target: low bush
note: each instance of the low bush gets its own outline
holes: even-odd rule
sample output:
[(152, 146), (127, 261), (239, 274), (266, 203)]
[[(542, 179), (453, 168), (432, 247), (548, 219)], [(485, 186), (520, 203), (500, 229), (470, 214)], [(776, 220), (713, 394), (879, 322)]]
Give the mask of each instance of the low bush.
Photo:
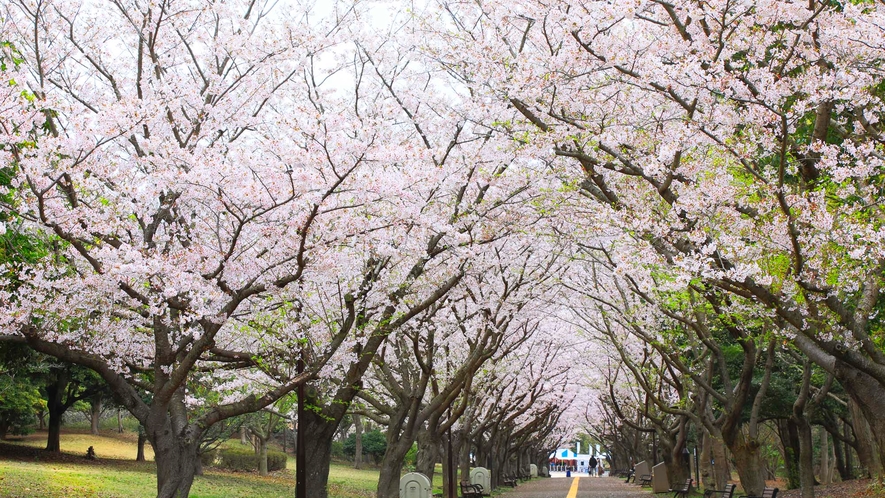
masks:
[(199, 454), (199, 456), (201, 463), (204, 467), (212, 467), (216, 466), (216, 462), (218, 458), (218, 454), (219, 452), (217, 448), (213, 448), (213, 449), (205, 451)]
[[(245, 472), (258, 470), (259, 466), (259, 457), (251, 448), (224, 448), (217, 450), (217, 456), (214, 458), (215, 462), (214, 466), (225, 469)], [(273, 471), (285, 469), (287, 461), (287, 455), (283, 452), (268, 450), (268, 471)]]

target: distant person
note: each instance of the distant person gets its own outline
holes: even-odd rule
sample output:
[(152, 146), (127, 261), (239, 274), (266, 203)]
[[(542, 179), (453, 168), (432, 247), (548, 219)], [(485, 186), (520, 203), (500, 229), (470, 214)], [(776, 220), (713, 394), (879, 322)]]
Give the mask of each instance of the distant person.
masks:
[(591, 456), (591, 458), (589, 461), (589, 476), (593, 476), (596, 471), (597, 463), (598, 463), (595, 457), (596, 456)]

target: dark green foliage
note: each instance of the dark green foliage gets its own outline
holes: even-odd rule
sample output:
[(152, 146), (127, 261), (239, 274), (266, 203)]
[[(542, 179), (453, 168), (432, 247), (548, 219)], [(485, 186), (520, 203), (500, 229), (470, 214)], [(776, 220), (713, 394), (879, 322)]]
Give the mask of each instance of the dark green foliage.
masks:
[[(380, 431), (376, 429), (372, 431), (364, 433), (362, 436), (363, 454), (371, 456), (377, 464), (386, 452), (386, 436)], [(355, 434), (351, 434), (344, 442), (344, 452), (349, 457), (354, 457), (356, 444)]]
[(0, 375), (0, 439), (8, 434), (20, 435), (32, 432), (32, 426), (36, 421), (36, 413), (41, 404), (45, 405), (38, 389), (28, 379), (21, 376)]
[(344, 443), (337, 441), (333, 441), (331, 448), (331, 454), (333, 458), (342, 458), (346, 457), (346, 455), (344, 447)]
[[(259, 467), (259, 456), (250, 448), (222, 448), (203, 453), (201, 457), (203, 464), (209, 466), (209, 465), (229, 470), (246, 472), (253, 471), (257, 471)], [(287, 461), (287, 455), (282, 452), (268, 450), (268, 471), (273, 471), (285, 469)]]
[(41, 361), (39, 356), (22, 344), (0, 342), (0, 439), (8, 434), (19, 435), (32, 432), (32, 426), (37, 420), (36, 416), (37, 412), (46, 408), (46, 404), (40, 393), (40, 377), (47, 369), (46, 363)]

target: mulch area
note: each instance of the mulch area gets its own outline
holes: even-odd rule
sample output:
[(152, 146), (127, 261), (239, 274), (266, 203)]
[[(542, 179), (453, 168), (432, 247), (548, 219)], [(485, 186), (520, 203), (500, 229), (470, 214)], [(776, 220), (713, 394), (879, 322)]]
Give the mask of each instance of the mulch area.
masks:
[[(872, 481), (871, 479), (859, 479), (825, 485), (815, 486), (815, 498), (881, 498), (885, 497), (885, 490), (874, 490), (870, 488)], [(796, 489), (779, 492), (778, 498), (801, 498), (800, 490)]]

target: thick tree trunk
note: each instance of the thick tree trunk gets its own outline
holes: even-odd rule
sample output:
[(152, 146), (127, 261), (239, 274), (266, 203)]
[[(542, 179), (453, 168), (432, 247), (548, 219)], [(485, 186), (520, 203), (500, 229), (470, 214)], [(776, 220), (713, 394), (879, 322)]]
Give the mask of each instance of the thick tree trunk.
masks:
[(472, 443), (469, 438), (469, 433), (467, 430), (463, 430), (458, 438), (460, 442), (460, 448), (458, 452), (458, 467), (459, 481), (469, 481), (470, 460), (471, 448)]
[(338, 422), (326, 419), (322, 414), (307, 410), (304, 419), (298, 421), (298, 430), (304, 430), (305, 453), (308, 457), (306, 464), (305, 485), (307, 489), (306, 495), (311, 498), (328, 498), (328, 478), (331, 459), (331, 447), (337, 428)]
[(65, 411), (63, 405), (58, 405), (49, 407), (48, 433), (46, 451), (53, 452), (60, 452), (60, 428), (64, 411)]
[(146, 427), (147, 437), (154, 448), (157, 471), (157, 498), (187, 498), (196, 473), (200, 432), (195, 426), (190, 425), (186, 426), (177, 434), (173, 429), (173, 425), (169, 416), (150, 418)]
[(743, 435), (739, 435), (737, 443), (734, 447), (730, 449), (734, 458), (741, 485), (748, 495), (761, 496), (763, 490), (765, 486), (765, 478), (763, 462), (761, 456), (760, 446), (757, 440), (747, 440)]
[(405, 456), (411, 447), (412, 442), (410, 438), (406, 438), (392, 441), (388, 437), (388, 445), (381, 463), (380, 473), (376, 496), (378, 498), (399, 498), (399, 483)]
[(9, 423), (5, 421), (0, 421), (0, 440), (5, 440), (8, 432), (9, 427)]
[(92, 435), (99, 435), (99, 425), (102, 407), (102, 398), (101, 394), (95, 394), (90, 400), (90, 410), (91, 432)]
[(714, 470), (711, 462), (713, 453), (712, 452), (712, 442), (713, 438), (704, 430), (702, 437), (702, 442), (701, 451), (699, 457), (699, 465), (700, 479), (705, 489), (716, 489), (716, 480), (714, 476)]
[[(678, 487), (677, 483), (681, 484), (690, 477), (690, 469), (687, 463), (682, 459), (682, 449), (664, 451), (663, 459), (666, 466), (667, 474), (671, 488)], [(600, 465), (602, 460), (600, 459)]]
[(247, 435), (248, 431), (245, 426), (241, 426), (240, 429), (240, 444), (245, 445), (249, 444), (248, 433)]
[(716, 489), (723, 489), (729, 482), (731, 478), (725, 444), (717, 437), (711, 435), (709, 439), (711, 446), (713, 473)]
[(884, 479), (883, 467), (885, 467), (885, 415), (885, 388), (871, 377), (857, 370), (852, 370), (847, 372), (838, 365), (836, 378), (840, 381), (856, 407), (852, 412), (853, 417), (857, 413), (856, 419), (865, 419), (869, 432), (869, 439), (859, 434), (857, 438), (859, 451), (862, 443), (867, 447), (864, 452), (868, 454), (866, 465), (871, 476), (880, 481)]
[(814, 498), (814, 483), (815, 485), (813, 462), (813, 439), (811, 427), (804, 415), (798, 416), (798, 412), (794, 410), (794, 421), (796, 425), (799, 442), (799, 481), (802, 498)]
[(864, 469), (865, 474), (860, 477), (869, 477), (875, 474), (877, 462), (875, 455), (877, 451), (876, 445), (873, 439), (872, 432), (868, 423), (858, 404), (851, 397), (849, 400), (849, 408), (854, 432), (857, 443), (857, 453), (860, 464)]
[(432, 481), (435, 471), (436, 463), (440, 461), (440, 448), (441, 440), (440, 436), (436, 430), (422, 429), (417, 436), (417, 452), (416, 471), (425, 475)]
[(66, 371), (60, 373), (57, 379), (46, 386), (47, 400), (47, 410), (49, 414), (47, 443), (46, 450), (52, 452), (60, 452), (60, 428), (63, 415), (67, 408), (64, 403), (63, 396), (68, 384), (68, 378)]

